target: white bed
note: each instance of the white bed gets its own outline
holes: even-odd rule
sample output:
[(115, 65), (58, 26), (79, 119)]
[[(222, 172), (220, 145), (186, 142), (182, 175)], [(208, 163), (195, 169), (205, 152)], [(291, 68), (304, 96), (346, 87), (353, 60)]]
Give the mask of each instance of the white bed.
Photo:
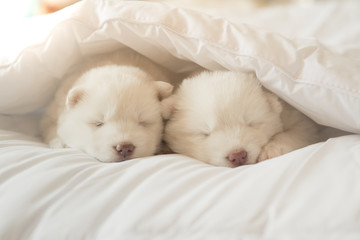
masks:
[[(0, 55), (0, 239), (222, 239), (353, 239), (360, 240), (360, 125), (360, 14), (360, 1), (332, 1), (301, 8), (290, 7), (260, 10), (250, 15), (238, 15), (236, 7), (210, 14), (158, 3), (109, 0), (89, 0), (80, 2), (56, 13), (11, 24), (1, 23)], [(327, 140), (262, 163), (234, 168), (217, 167), (177, 154), (155, 156), (118, 163), (101, 163), (87, 155), (74, 149), (51, 149), (39, 139), (38, 121), (44, 106), (48, 103), (65, 74), (86, 58), (126, 47), (134, 49), (173, 71), (182, 72), (194, 69), (199, 65), (210, 70), (220, 69), (254, 71), (265, 86), (321, 124), (347, 131), (352, 133)]]

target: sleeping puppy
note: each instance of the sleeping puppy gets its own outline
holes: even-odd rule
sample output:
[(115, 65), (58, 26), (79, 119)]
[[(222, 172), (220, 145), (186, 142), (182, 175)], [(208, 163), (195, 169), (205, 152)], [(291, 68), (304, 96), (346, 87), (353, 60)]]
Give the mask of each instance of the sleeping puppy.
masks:
[(159, 150), (163, 129), (163, 120), (161, 116), (161, 100), (171, 95), (173, 87), (169, 82), (170, 74), (164, 69), (142, 56), (129, 50), (123, 50), (111, 56), (101, 57), (88, 64), (81, 70), (71, 75), (59, 89), (53, 101), (48, 107), (43, 117), (41, 124), (43, 139), (53, 148), (71, 147), (79, 149), (95, 157), (102, 162), (112, 162), (153, 155)]
[(163, 102), (164, 108), (164, 117), (169, 119), (165, 128), (164, 138), (166, 142), (173, 151), (186, 155), (217, 166), (235, 167), (246, 164), (252, 164), (281, 155), (319, 141), (318, 127), (314, 122), (301, 113), (290, 106), (273, 94), (264, 89), (254, 74), (237, 72), (217, 71), (215, 72), (204, 72), (184, 80), (175, 94)]

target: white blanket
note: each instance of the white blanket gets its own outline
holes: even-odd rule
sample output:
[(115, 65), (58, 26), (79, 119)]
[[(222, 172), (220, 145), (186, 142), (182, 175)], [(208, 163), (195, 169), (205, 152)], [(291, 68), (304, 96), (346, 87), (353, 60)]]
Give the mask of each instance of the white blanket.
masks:
[[(11, 24), (1, 24), (0, 55), (0, 239), (328, 239), (360, 239), (360, 136), (360, 61), (360, 2), (354, 1), (328, 2), (304, 9), (286, 8), (268, 9), (246, 17), (236, 15), (236, 9), (217, 16), (157, 3), (109, 0), (85, 0), (56, 13)], [(73, 149), (49, 149), (38, 137), (38, 121), (42, 109), (52, 97), (63, 76), (86, 58), (126, 47), (132, 48), (173, 71), (180, 72), (195, 69), (198, 65), (211, 70), (220, 69), (254, 71), (265, 86), (318, 122), (355, 134), (331, 139), (255, 165), (239, 167), (235, 169), (215, 167), (181, 155), (161, 155), (118, 163), (104, 164), (85, 154)]]

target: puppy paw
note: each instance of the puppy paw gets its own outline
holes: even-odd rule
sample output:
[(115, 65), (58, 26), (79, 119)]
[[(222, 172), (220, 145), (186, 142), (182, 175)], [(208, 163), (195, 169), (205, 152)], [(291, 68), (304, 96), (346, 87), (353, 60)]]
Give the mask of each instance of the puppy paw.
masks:
[(272, 142), (270, 142), (270, 143), (264, 146), (258, 158), (258, 162), (259, 162), (273, 158), (277, 157), (286, 153), (289, 152), (286, 146)]
[(50, 148), (66, 148), (66, 146), (62, 141), (60, 138), (56, 138), (52, 139), (49, 143)]

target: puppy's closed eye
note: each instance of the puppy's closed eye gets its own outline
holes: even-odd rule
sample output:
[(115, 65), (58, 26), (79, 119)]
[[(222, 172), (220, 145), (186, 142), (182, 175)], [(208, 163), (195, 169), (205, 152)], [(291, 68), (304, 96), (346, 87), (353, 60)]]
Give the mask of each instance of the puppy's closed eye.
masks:
[(211, 132), (207, 131), (204, 131), (200, 132), (200, 135), (203, 137), (209, 137), (211, 134)]
[(212, 131), (210, 128), (206, 127), (207, 128), (202, 128), (198, 129), (201, 131), (197, 131), (197, 133), (196, 134), (201, 137), (204, 138), (208, 138), (210, 135), (211, 137)]
[(89, 124), (98, 128), (102, 127), (104, 124), (104, 122), (102, 121), (94, 121)]
[(154, 125), (154, 122), (151, 118), (143, 116), (144, 115), (140, 115), (137, 117), (137, 121), (138, 125), (139, 125), (143, 127), (150, 127), (153, 123)]
[(139, 125), (144, 127), (148, 127), (152, 125), (152, 122), (144, 120), (139, 120), (138, 123)]
[(150, 113), (149, 115), (146, 111), (144, 112), (138, 113), (135, 120), (139, 126), (146, 127), (150, 127), (156, 123), (157, 122), (156, 118), (154, 118)]

